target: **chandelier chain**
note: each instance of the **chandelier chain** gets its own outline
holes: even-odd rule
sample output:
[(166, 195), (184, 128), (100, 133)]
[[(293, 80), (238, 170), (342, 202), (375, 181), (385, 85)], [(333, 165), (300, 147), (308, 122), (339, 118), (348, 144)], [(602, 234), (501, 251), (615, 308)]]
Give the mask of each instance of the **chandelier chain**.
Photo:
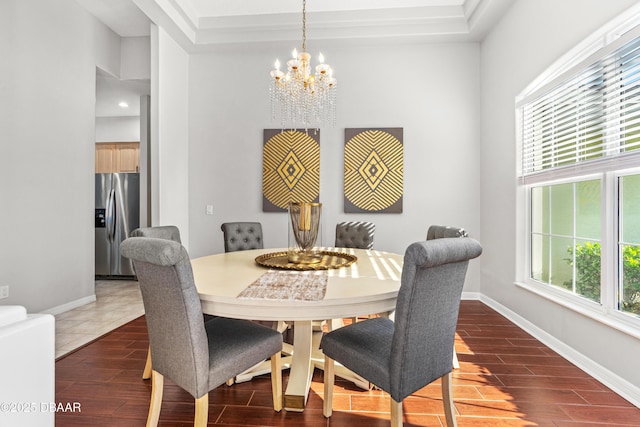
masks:
[(302, 43), (302, 51), (306, 53), (306, 0), (303, 0), (302, 23), (303, 23), (302, 28), (302, 34), (303, 38)]

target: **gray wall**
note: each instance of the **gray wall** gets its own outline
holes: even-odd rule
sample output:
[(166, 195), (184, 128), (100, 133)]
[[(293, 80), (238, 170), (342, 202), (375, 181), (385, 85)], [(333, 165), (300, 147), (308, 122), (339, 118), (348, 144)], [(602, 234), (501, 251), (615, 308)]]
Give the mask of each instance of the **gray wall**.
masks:
[[(342, 220), (365, 220), (376, 222), (375, 249), (403, 253), (408, 244), (424, 238), (429, 224), (449, 224), (462, 226), (479, 239), (479, 45), (475, 43), (440, 44), (390, 45), (371, 47), (342, 45), (321, 48), (326, 60), (334, 67), (339, 84), (337, 118), (337, 126), (321, 128), (321, 177), (320, 200), (323, 204), (323, 245), (334, 245), (335, 223)], [(221, 223), (229, 221), (262, 221), (267, 248), (287, 246), (287, 214), (262, 212), (262, 148), (264, 128), (277, 128), (279, 123), (271, 121), (268, 86), (270, 66), (278, 56), (282, 62), (291, 47), (264, 47), (259, 50), (191, 55), (189, 108), (190, 114), (189, 145), (191, 256), (223, 252)], [(402, 214), (345, 214), (343, 210), (343, 171), (344, 131), (345, 127), (404, 127), (404, 206)], [(466, 290), (478, 289), (476, 266), (472, 266)], [(214, 204), (214, 216), (205, 215), (206, 204)]]
[(640, 341), (514, 285), (516, 260), (516, 184), (515, 97), (553, 62), (619, 13), (638, 2), (630, 0), (604, 1), (596, 0), (518, 0), (503, 19), (482, 43), (482, 82), (482, 143), (480, 153), (482, 183), (481, 194), (482, 242), (484, 250), (481, 260), (481, 292), (516, 313), (565, 345), (573, 349), (640, 388), (640, 372), (637, 368), (637, 356), (640, 352)]
[(10, 285), (10, 297), (0, 303), (24, 305), (30, 313), (89, 300), (94, 296), (94, 233), (92, 216), (94, 205), (94, 120), (96, 64), (106, 70), (119, 71), (119, 47), (112, 50), (119, 38), (90, 15), (73, 0), (45, 1), (3, 0), (0, 5), (0, 133), (2, 151), (0, 164), (0, 285)]

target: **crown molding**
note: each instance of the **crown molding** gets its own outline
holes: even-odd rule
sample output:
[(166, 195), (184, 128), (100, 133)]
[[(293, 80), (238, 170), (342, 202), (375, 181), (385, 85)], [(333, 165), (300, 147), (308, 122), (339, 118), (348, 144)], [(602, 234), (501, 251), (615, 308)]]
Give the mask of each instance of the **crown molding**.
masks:
[[(458, 41), (479, 42), (486, 33), (502, 16), (514, 0), (462, 0), (456, 1), (426, 2), (430, 5), (407, 7), (307, 11), (307, 39), (339, 43), (401, 42)], [(131, 0), (155, 23), (163, 27), (189, 52), (220, 49), (247, 44), (290, 44), (301, 41), (301, 12), (287, 12), (236, 14), (209, 16), (199, 15), (191, 0)]]

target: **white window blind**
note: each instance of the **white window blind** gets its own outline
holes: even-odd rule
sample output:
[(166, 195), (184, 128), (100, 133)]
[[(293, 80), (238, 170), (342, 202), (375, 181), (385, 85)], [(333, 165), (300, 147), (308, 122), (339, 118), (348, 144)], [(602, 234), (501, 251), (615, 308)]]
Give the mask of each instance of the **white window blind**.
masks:
[(640, 149), (640, 37), (627, 35), (572, 69), (541, 90), (527, 97), (520, 103), (522, 153), (521, 174), (525, 176), (562, 167), (615, 157)]

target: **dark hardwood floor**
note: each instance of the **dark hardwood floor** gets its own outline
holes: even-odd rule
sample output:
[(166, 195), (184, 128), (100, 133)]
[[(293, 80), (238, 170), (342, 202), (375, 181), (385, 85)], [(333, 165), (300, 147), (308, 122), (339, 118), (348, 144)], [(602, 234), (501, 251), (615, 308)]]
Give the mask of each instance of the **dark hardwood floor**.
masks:
[[(640, 410), (567, 361), (481, 302), (463, 300), (457, 329), (456, 346), (461, 368), (454, 371), (453, 393), (459, 427), (490, 427), (514, 426), (573, 427), (640, 426)], [(80, 403), (81, 412), (56, 412), (56, 426), (113, 426), (121, 427), (145, 425), (151, 388), (150, 381), (141, 379), (148, 343), (144, 318), (139, 318), (62, 358), (56, 362), (56, 400), (57, 404)], [(287, 412), (275, 413), (271, 407), (270, 381), (268, 375), (230, 387), (223, 385), (211, 392), (209, 400), (209, 425), (289, 427), (376, 427), (389, 425), (389, 399), (380, 390), (364, 391), (336, 378), (333, 416), (326, 420), (322, 414), (322, 371), (316, 371), (307, 407), (303, 413)], [(404, 400), (404, 426), (445, 426), (439, 383), (433, 383)], [(166, 379), (159, 425), (165, 427), (193, 425), (194, 407), (193, 398)]]

